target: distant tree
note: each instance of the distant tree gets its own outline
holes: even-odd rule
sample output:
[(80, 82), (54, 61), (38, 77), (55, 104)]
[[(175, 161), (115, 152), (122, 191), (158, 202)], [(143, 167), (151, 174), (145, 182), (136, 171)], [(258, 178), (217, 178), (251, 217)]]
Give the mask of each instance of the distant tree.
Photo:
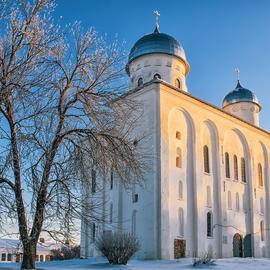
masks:
[(62, 246), (61, 248), (57, 249), (55, 249), (51, 250), (52, 256), (52, 260), (65, 260), (69, 259), (80, 258), (80, 246), (78, 245), (74, 246)]
[(136, 120), (132, 115), (141, 106), (122, 94), (126, 93), (122, 83), (123, 75), (123, 54), (118, 42), (114, 42), (110, 45), (92, 29), (84, 33), (77, 23), (63, 31), (52, 21), (51, 14), (55, 4), (50, 0), (12, 0), (1, 6), (0, 29), (0, 212), (1, 221), (9, 219), (17, 221), (23, 249), (22, 269), (34, 269), (37, 243), (41, 232), (45, 231), (55, 238), (68, 239), (75, 219), (80, 219), (83, 213), (84, 219), (91, 220), (93, 212), (85, 212), (82, 206), (81, 187), (89, 184), (89, 177), (80, 177), (84, 170), (90, 169), (82, 162), (86, 159), (94, 161), (96, 168), (106, 174), (106, 168), (113, 170), (124, 185), (128, 185), (132, 181), (141, 181), (144, 166), (141, 158), (134, 145), (131, 133)]

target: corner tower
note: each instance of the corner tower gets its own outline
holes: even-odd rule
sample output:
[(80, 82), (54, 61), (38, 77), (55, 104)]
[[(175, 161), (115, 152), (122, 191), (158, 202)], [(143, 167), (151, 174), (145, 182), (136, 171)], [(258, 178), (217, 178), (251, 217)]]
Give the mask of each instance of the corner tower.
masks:
[[(171, 36), (164, 33), (160, 33), (157, 20), (158, 17), (156, 17), (156, 24), (155, 31), (151, 34), (146, 35), (141, 38), (135, 43), (130, 52), (126, 69), (131, 81), (131, 87), (134, 88), (142, 86), (145, 83), (150, 81), (154, 78), (163, 80), (168, 83), (182, 90), (187, 92), (186, 77), (189, 71), (189, 65), (183, 48), (177, 40)], [(158, 12), (154, 13), (159, 16)]]
[(237, 82), (236, 88), (232, 91), (226, 95), (223, 101), (223, 110), (240, 118), (254, 125), (259, 126), (259, 113), (261, 109), (258, 99), (255, 94), (251, 91), (241, 86), (239, 79)]

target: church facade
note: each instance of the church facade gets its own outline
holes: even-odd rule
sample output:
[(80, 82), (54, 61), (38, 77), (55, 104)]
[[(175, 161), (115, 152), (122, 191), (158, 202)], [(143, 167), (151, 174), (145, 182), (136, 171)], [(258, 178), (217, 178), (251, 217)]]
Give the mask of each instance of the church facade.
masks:
[(140, 101), (144, 109), (134, 135), (147, 132), (147, 140), (140, 142), (138, 147), (152, 156), (150, 164), (151, 169), (145, 175), (145, 182), (143, 186), (135, 186), (130, 190), (126, 190), (110, 175), (110, 183), (104, 182), (103, 196), (106, 196), (106, 205), (103, 210), (108, 213), (107, 222), (87, 224), (82, 221), (81, 242), (81, 255), (85, 257), (98, 255), (94, 242), (97, 235), (106, 231), (130, 231), (140, 239), (142, 249), (135, 255), (139, 258), (150, 259), (169, 259), (196, 256), (210, 252), (216, 257), (270, 257), (269, 171), (270, 132), (259, 128), (259, 115), (261, 107), (255, 94), (242, 86), (238, 80), (236, 87), (225, 97), (221, 109), (191, 95), (188, 91), (186, 77), (189, 71), (189, 65), (183, 48), (177, 40), (166, 34), (160, 33), (157, 25), (154, 33), (144, 36), (136, 42), (130, 52), (126, 69), (131, 81), (131, 96), (136, 100)]

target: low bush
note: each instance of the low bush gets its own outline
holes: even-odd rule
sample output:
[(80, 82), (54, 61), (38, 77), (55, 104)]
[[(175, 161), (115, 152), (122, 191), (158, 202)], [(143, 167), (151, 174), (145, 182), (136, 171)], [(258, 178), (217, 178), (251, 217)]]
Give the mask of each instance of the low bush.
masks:
[(197, 258), (193, 258), (193, 267), (199, 266), (202, 265), (214, 265), (215, 260), (214, 260), (211, 252), (208, 252), (206, 253), (201, 256)]
[(140, 246), (138, 239), (133, 235), (131, 233), (121, 232), (116, 232), (112, 233), (106, 233), (102, 235), (97, 239), (96, 244), (96, 245), (99, 250), (108, 260), (110, 264), (122, 264), (126, 265), (129, 259), (139, 250)]

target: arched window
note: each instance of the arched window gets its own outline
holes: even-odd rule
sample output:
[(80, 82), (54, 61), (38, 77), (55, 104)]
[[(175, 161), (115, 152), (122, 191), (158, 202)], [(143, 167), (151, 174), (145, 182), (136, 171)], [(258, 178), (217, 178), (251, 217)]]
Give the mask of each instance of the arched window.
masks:
[(133, 235), (136, 235), (136, 226), (137, 212), (138, 211), (134, 210), (132, 212), (132, 218), (131, 231)]
[(231, 193), (232, 192), (228, 191), (228, 209), (232, 209), (232, 202)]
[(92, 169), (91, 171), (92, 185), (91, 187), (92, 193), (96, 193), (96, 171)]
[(230, 178), (230, 164), (229, 155), (227, 151), (225, 154), (225, 172), (226, 178)]
[(236, 194), (236, 211), (239, 211), (240, 209), (239, 195), (238, 191)]
[(161, 79), (161, 78), (160, 74), (156, 73), (154, 76), (154, 79)]
[(176, 152), (176, 167), (178, 168), (182, 168), (182, 153), (181, 148), (177, 147)]
[(238, 160), (236, 155), (234, 155), (234, 180), (237, 180), (238, 182)]
[(207, 207), (212, 207), (211, 193), (211, 189), (210, 186), (207, 186), (206, 190), (207, 200)]
[(143, 79), (140, 77), (138, 80), (138, 87), (143, 85)]
[(212, 223), (212, 214), (213, 213), (209, 212), (207, 214), (207, 237), (211, 237), (213, 236)]
[(242, 182), (246, 182), (246, 174), (245, 159), (243, 158), (241, 158), (241, 178)]
[(176, 131), (176, 139), (181, 140), (181, 132), (180, 131)]
[(260, 227), (261, 241), (264, 241), (264, 221), (261, 221), (260, 223)]
[(184, 237), (184, 213), (183, 208), (179, 208), (178, 210), (178, 214), (179, 228), (179, 235), (180, 237)]
[(182, 89), (181, 80), (177, 78), (175, 81), (175, 87), (180, 88), (178, 89)]
[(113, 205), (111, 202), (110, 207), (110, 213), (109, 222), (112, 223), (113, 219)]
[(204, 145), (203, 149), (204, 165), (204, 172), (209, 173), (210, 173), (210, 169), (209, 158), (209, 150), (207, 145)]
[(113, 170), (111, 170), (110, 177), (110, 189), (112, 190), (113, 189), (113, 185), (114, 179)]
[(178, 184), (178, 196), (179, 200), (182, 200), (183, 198), (183, 185), (182, 181), (179, 181)]
[(96, 224), (94, 223), (92, 223), (92, 241), (94, 242), (96, 238)]
[(258, 167), (258, 183), (260, 187), (263, 187), (263, 177), (262, 166), (259, 162)]
[(260, 198), (260, 213), (263, 214), (264, 214), (264, 202), (263, 198)]

